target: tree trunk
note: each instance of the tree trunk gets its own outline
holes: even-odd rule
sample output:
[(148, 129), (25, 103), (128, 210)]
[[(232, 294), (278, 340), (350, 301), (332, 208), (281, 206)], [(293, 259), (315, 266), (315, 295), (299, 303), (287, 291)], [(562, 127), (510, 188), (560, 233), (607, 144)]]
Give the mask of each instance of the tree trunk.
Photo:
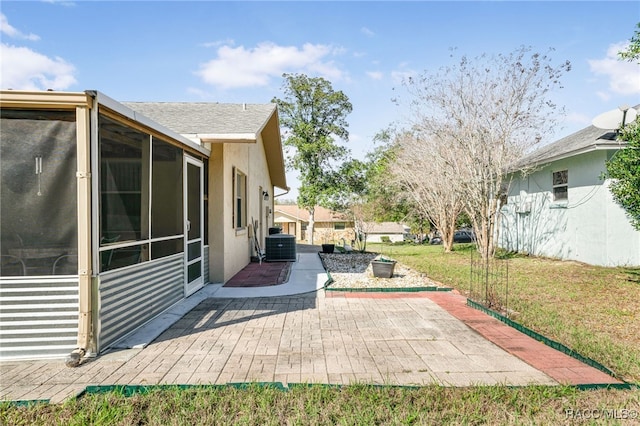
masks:
[(307, 229), (308, 236), (307, 234), (308, 243), (311, 245), (314, 245), (314, 229), (315, 225), (314, 216), (315, 210), (313, 209), (309, 209), (309, 221)]
[(453, 251), (453, 246), (455, 230), (455, 217), (451, 223), (447, 223), (441, 231), (443, 246), (445, 252), (449, 252)]

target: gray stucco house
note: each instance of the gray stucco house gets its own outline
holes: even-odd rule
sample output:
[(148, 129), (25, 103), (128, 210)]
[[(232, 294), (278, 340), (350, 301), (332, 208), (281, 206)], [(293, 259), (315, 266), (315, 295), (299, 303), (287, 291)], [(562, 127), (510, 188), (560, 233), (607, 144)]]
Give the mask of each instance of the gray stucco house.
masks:
[(515, 172), (511, 176), (506, 205), (501, 208), (498, 231), (498, 245), (508, 250), (602, 266), (640, 266), (640, 232), (633, 228), (625, 212), (613, 199), (609, 189), (610, 180), (601, 178), (606, 169), (605, 163), (623, 147), (625, 143), (616, 141), (616, 129), (605, 130), (590, 126), (541, 148), (520, 161), (522, 170), (529, 169), (530, 173)]

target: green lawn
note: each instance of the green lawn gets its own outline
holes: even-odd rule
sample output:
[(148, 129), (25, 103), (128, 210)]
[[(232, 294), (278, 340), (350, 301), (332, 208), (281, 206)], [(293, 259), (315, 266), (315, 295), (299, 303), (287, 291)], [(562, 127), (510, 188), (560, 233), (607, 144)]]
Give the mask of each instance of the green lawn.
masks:
[(418, 388), (380, 387), (357, 385), (334, 387), (317, 385), (297, 387), (287, 391), (257, 386), (241, 389), (230, 387), (217, 388), (159, 389), (127, 396), (117, 392), (87, 395), (60, 405), (41, 404), (18, 407), (0, 403), (0, 425), (124, 425), (336, 425), (388, 425), (533, 424), (583, 424), (582, 419), (599, 415), (599, 424), (636, 424), (628, 419), (637, 416), (640, 408), (640, 392), (605, 390), (580, 391), (575, 388), (558, 386), (510, 388), (505, 386), (464, 388), (429, 386)]
[[(596, 361), (614, 371), (621, 378), (632, 383), (640, 383), (640, 268), (611, 268), (597, 267), (574, 262), (528, 257), (513, 257), (508, 260), (509, 289), (508, 307), (514, 311), (511, 319)], [(456, 245), (453, 253), (444, 253), (442, 246), (369, 244), (368, 250), (377, 251), (392, 257), (416, 270), (424, 272), (431, 278), (466, 294), (470, 284), (470, 264), (472, 245)]]

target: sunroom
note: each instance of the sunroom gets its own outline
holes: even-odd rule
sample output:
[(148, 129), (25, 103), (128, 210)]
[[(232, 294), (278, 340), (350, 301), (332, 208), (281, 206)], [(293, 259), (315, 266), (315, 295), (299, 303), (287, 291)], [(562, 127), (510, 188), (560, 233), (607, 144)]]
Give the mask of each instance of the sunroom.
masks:
[(0, 97), (0, 359), (59, 357), (75, 352), (79, 358), (87, 353), (98, 353), (208, 283), (208, 234), (207, 229), (209, 149), (160, 125), (95, 90), (78, 93), (1, 91)]

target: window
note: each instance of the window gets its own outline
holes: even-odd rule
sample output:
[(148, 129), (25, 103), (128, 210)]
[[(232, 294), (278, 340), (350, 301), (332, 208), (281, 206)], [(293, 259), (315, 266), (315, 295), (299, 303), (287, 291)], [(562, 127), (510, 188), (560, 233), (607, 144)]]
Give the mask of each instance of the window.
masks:
[(3, 107), (0, 111), (0, 191), (2, 198), (0, 204), (0, 276), (37, 275), (77, 275), (77, 205), (76, 116), (75, 111), (14, 110)]
[(183, 154), (181, 149), (154, 137), (152, 143), (151, 202), (151, 239), (162, 239), (151, 243), (151, 259), (156, 259), (182, 252), (184, 227), (183, 214)]
[(233, 171), (233, 186), (234, 210), (233, 214), (234, 220), (234, 229), (241, 229), (245, 228), (247, 224), (246, 215), (246, 175), (238, 170), (234, 166)]
[(151, 219), (151, 238), (157, 238), (183, 235), (183, 184), (182, 180), (183, 166), (183, 158), (181, 149), (154, 137), (152, 147), (152, 186)]
[(209, 210), (209, 202), (208, 195), (209, 185), (208, 181), (209, 171), (209, 162), (207, 158), (202, 158), (203, 163), (204, 167), (203, 174), (204, 174), (203, 178), (204, 182), (203, 192), (204, 228), (204, 240), (203, 242), (206, 247), (209, 243), (208, 237), (209, 231), (209, 222), (208, 218)]
[(100, 114), (99, 118), (100, 192), (100, 272), (107, 271), (184, 252), (183, 174), (183, 150), (166, 141)]
[[(148, 233), (143, 224), (148, 217), (148, 184), (149, 162), (148, 154), (149, 136), (143, 133), (101, 116), (99, 127), (100, 152), (101, 200), (101, 237), (107, 241), (117, 237), (117, 241), (137, 241), (148, 238)], [(147, 156), (143, 155), (146, 149)]]
[(334, 225), (334, 230), (345, 230), (346, 228), (346, 224), (343, 222), (335, 222)]
[(562, 170), (564, 171), (553, 172), (553, 183), (552, 181), (553, 199), (555, 201), (566, 201), (568, 198), (568, 170)]
[(508, 184), (503, 183), (501, 186), (499, 194), (499, 205), (500, 207), (504, 206), (508, 204), (508, 197), (509, 189)]

